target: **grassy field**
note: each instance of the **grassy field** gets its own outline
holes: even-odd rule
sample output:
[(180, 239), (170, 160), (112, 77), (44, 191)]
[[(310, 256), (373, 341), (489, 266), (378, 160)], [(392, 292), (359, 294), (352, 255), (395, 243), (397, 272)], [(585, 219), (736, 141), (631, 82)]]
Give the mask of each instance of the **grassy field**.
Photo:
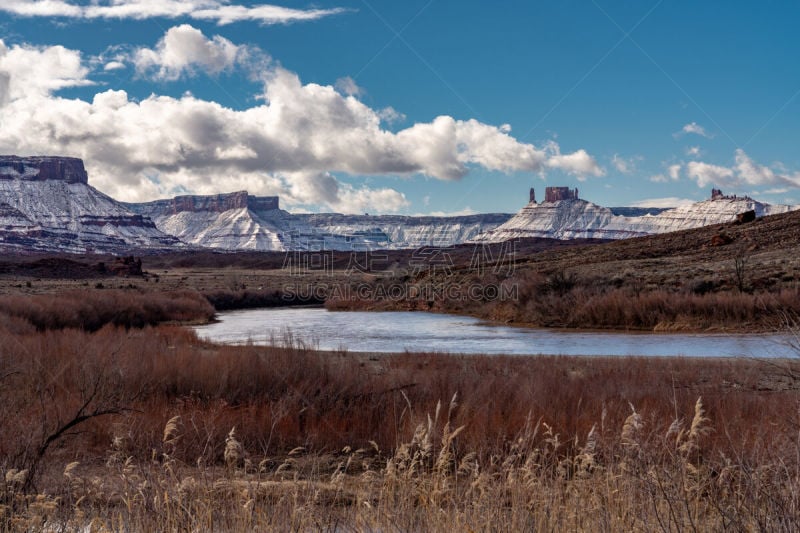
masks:
[[(124, 322), (125, 312), (69, 324), (43, 319), (31, 310), (52, 313), (65, 305), (76, 318), (98, 301), (66, 297), (4, 299), (0, 312), (0, 510), (0, 528), (12, 531), (51, 530), (335, 530), (339, 531), (436, 530), (796, 530), (800, 524), (800, 404), (798, 400), (800, 361), (658, 358), (496, 357), (429, 354), (363, 355), (313, 352), (287, 339), (285, 348), (215, 346), (201, 341), (183, 327)], [(154, 321), (201, 318), (209, 311), (204, 299), (165, 293), (151, 303)], [(123, 297), (131, 292), (103, 290), (93, 294), (122, 310), (147, 304)]]

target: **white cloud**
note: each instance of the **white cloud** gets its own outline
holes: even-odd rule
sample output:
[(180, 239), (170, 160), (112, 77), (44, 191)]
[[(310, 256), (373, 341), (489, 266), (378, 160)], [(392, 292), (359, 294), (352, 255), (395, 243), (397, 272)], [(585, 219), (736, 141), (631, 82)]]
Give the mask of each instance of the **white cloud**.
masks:
[(365, 187), (357, 188), (353, 187), (348, 184), (340, 185), (340, 193), (336, 202), (328, 204), (337, 212), (348, 213), (362, 213), (377, 210), (381, 212), (397, 212), (410, 205), (404, 194), (390, 188), (369, 189)]
[[(398, 210), (408, 204), (403, 194), (388, 188), (356, 188), (335, 177), (332, 173), (359, 175), (408, 175), (421, 174), (443, 180), (459, 180), (474, 166), (500, 172), (542, 172), (552, 168), (582, 176), (600, 175), (604, 172), (584, 149), (564, 155), (553, 141), (542, 149), (511, 138), (506, 128), (443, 116), (393, 132), (382, 128), (383, 115), (355, 98), (340, 95), (332, 86), (302, 83), (296, 74), (272, 64), (264, 78), (263, 104), (237, 110), (187, 94), (180, 98), (154, 95), (139, 101), (131, 99), (125, 91), (106, 90), (95, 95), (91, 102), (55, 95), (60, 88), (91, 83), (79, 53), (62, 48), (1, 47), (0, 56), (0, 95), (5, 103), (0, 109), (0, 152), (26, 154), (63, 154), (84, 158), (93, 184), (110, 195), (127, 200), (146, 200), (179, 192), (208, 193), (245, 189), (257, 194), (281, 194), (288, 203), (325, 205), (348, 212)], [(221, 69), (230, 64), (229, 44), (204, 37), (191, 27), (177, 27), (180, 46), (187, 35), (198, 47), (220, 45), (220, 53), (203, 65), (194, 47), (174, 46), (167, 36), (176, 34), (173, 27), (154, 51), (160, 61), (151, 63), (160, 76), (173, 77), (190, 68)]]
[(667, 208), (678, 207), (695, 203), (693, 200), (684, 198), (674, 197), (668, 197), (664, 198), (659, 198), (647, 199), (632, 203), (630, 207), (644, 207)]
[(735, 153), (735, 170), (743, 182), (752, 185), (770, 185), (782, 183), (786, 178), (775, 174), (770, 168), (760, 165), (755, 162), (741, 149), (737, 149)]
[(695, 161), (692, 161), (687, 164), (687, 173), (689, 177), (696, 180), (699, 187), (718, 186), (733, 186), (737, 181), (733, 170), (729, 168)]
[(708, 138), (712, 138), (714, 136), (707, 132), (705, 128), (695, 122), (691, 122), (691, 123), (684, 125), (681, 131), (684, 134), (693, 134)]
[(0, 7), (0, 11), (20, 16), (31, 17), (65, 17), (83, 19), (133, 19), (166, 18), (170, 19), (186, 17), (198, 20), (209, 20), (221, 25), (242, 21), (254, 21), (264, 24), (285, 24), (293, 22), (314, 20), (348, 11), (342, 8), (301, 10), (272, 5), (258, 5), (254, 6), (232, 5), (225, 0), (94, 0), (88, 5), (81, 5), (73, 1), (59, 0), (4, 0)]
[(365, 91), (360, 87), (357, 84), (351, 77), (347, 76), (338, 79), (334, 84), (335, 88), (345, 95), (348, 96), (358, 97), (364, 94)]
[(634, 160), (630, 160), (620, 157), (618, 154), (614, 154), (611, 161), (614, 168), (618, 171), (623, 174), (629, 174), (633, 172), (635, 168)]
[(667, 167), (666, 174), (661, 173), (654, 175), (649, 178), (651, 182), (660, 183), (667, 183), (670, 181), (678, 181), (681, 175), (681, 171), (683, 167), (682, 164), (676, 163), (677, 164), (672, 164)]
[(546, 162), (546, 166), (550, 168), (559, 169), (567, 173), (577, 176), (579, 181), (584, 181), (587, 176), (603, 176), (607, 173), (603, 168), (599, 166), (595, 159), (587, 153), (584, 149), (580, 149), (570, 154), (562, 155), (556, 145), (554, 154), (549, 157)]
[(388, 107), (378, 110), (377, 113), (381, 120), (390, 125), (406, 121), (406, 115), (402, 113), (397, 111), (392, 107), (388, 105)]
[(201, 31), (187, 24), (183, 24), (169, 29), (154, 49), (140, 48), (133, 54), (133, 61), (139, 74), (151, 74), (154, 78), (164, 80), (176, 80), (186, 73), (191, 74), (198, 69), (213, 75), (232, 70), (237, 64), (245, 61), (249, 54), (246, 47), (238, 46), (221, 36), (215, 36), (211, 39), (206, 38)]
[(671, 180), (676, 181), (680, 179), (680, 173), (682, 168), (682, 164), (673, 164), (668, 167), (667, 171), (669, 176)]
[(692, 146), (686, 148), (686, 155), (690, 157), (696, 157), (694, 158), (701, 156), (702, 152), (699, 146)]
[(712, 165), (701, 162), (690, 162), (687, 166), (689, 176), (697, 181), (698, 185), (702, 187), (713, 185), (718, 187), (739, 188), (743, 186), (776, 186), (784, 188), (800, 188), (800, 172), (791, 173), (780, 163), (773, 164), (774, 169), (757, 163), (752, 159), (741, 149), (736, 149), (734, 159), (734, 165), (730, 167)]
[(125, 69), (126, 67), (124, 63), (120, 61), (109, 61), (103, 67), (104, 71), (111, 71)]
[(82, 8), (65, 1), (57, 0), (6, 0), (0, 6), (0, 10), (9, 13), (21, 16), (33, 17), (38, 16), (52, 16), (79, 17), (82, 13)]
[(281, 179), (286, 186), (280, 193), (282, 201), (289, 204), (322, 204), (338, 212), (345, 213), (361, 213), (376, 209), (382, 212), (396, 212), (411, 205), (404, 194), (389, 188), (382, 188), (372, 189), (365, 187), (357, 188), (349, 184), (342, 182), (328, 173), (317, 173), (298, 172), (282, 175)]
[(0, 105), (16, 99), (38, 95), (45, 95), (63, 88), (90, 85), (94, 84), (87, 79), (88, 69), (82, 65), (80, 53), (60, 46), (40, 47), (25, 45), (14, 45), (9, 49), (0, 38), (0, 81)]

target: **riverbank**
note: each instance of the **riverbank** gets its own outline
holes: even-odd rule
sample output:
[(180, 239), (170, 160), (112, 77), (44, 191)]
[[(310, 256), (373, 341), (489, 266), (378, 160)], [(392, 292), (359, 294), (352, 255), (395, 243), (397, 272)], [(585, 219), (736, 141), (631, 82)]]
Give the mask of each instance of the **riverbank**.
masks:
[(800, 525), (798, 491), (797, 395), (800, 360), (762, 361), (735, 359), (457, 356), (428, 353), (380, 355), (312, 351), (299, 347), (218, 346), (201, 341), (188, 331), (174, 326), (139, 329), (105, 327), (93, 333), (69, 329), (38, 332), (1, 324), (0, 399), (7, 407), (0, 415), (3, 485), (0, 495), (0, 519), (5, 530), (126, 524), (135, 529), (264, 529), (345, 527), (367, 529), (401, 528), (435, 530), (458, 528), (489, 529), (500, 523), (526, 529), (658, 528), (659, 523), (704, 529), (749, 528), (764, 522)]

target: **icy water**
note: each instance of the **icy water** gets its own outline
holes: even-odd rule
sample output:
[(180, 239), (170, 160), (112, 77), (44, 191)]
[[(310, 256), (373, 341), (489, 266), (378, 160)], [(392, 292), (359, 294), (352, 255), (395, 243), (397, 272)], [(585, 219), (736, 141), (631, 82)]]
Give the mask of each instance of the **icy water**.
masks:
[(346, 350), (354, 352), (442, 352), (466, 354), (498, 354), (521, 355), (550, 354), (577, 355), (618, 355), (712, 357), (796, 357), (786, 346), (786, 337), (778, 335), (647, 334), (643, 333), (612, 333), (533, 329), (491, 324), (470, 317), (420, 312), (330, 312), (322, 308), (278, 308), (225, 312), (218, 314), (219, 322), (194, 328), (202, 338), (221, 343), (283, 344), (289, 336), (307, 346), (322, 350)]

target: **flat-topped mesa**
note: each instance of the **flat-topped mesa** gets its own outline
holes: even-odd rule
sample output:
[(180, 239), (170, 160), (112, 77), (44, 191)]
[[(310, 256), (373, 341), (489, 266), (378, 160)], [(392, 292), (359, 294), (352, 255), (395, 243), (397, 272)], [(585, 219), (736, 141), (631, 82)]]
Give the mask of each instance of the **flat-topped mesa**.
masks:
[(8, 156), (0, 156), (0, 180), (15, 180), (38, 181), (55, 180), (70, 183), (79, 183), (88, 184), (88, 176), (82, 160), (78, 158), (53, 156), (34, 156), (30, 157)]
[(261, 197), (249, 195), (246, 190), (237, 192), (212, 195), (187, 195), (177, 196), (171, 199), (161, 200), (139, 204), (129, 204), (129, 207), (138, 212), (153, 216), (162, 215), (173, 215), (183, 212), (204, 212), (221, 213), (231, 210), (247, 208), (255, 210), (270, 210), (279, 208), (279, 197)]
[(279, 209), (279, 196), (254, 196), (250, 195), (247, 200), (249, 209), (258, 211), (275, 210)]
[(546, 187), (545, 194), (545, 202), (555, 202), (565, 200), (578, 200), (578, 188), (572, 189), (568, 187)]
[(231, 193), (212, 195), (191, 195), (177, 196), (170, 200), (165, 201), (168, 206), (168, 211), (174, 214), (181, 212), (197, 212), (201, 211), (222, 212), (234, 209), (246, 208), (248, 201), (248, 195), (247, 191), (239, 191)]

